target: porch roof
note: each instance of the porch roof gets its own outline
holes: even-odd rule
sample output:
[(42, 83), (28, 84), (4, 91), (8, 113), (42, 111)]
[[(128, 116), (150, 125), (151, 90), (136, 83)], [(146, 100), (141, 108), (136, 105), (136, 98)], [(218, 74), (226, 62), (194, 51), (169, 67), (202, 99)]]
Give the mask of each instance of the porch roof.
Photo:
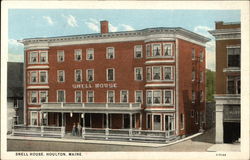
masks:
[(63, 112), (82, 113), (126, 113), (140, 113), (142, 109), (140, 103), (43, 103), (41, 106), (40, 110), (44, 112)]

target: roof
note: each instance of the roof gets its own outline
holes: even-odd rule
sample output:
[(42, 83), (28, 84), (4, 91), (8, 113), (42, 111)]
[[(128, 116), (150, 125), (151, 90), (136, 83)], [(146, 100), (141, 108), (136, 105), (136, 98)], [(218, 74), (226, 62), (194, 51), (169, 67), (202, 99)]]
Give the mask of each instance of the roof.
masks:
[(7, 71), (7, 97), (23, 97), (23, 63), (17, 62), (8, 62)]
[(177, 33), (185, 36), (190, 37), (203, 43), (210, 41), (210, 39), (208, 38), (193, 32), (180, 27), (159, 27), (155, 28), (148, 28), (140, 30), (130, 31), (110, 32), (101, 34), (101, 33), (86, 34), (76, 35), (61, 36), (51, 37), (46, 37), (28, 38), (18, 41), (25, 44), (31, 43), (48, 42), (60, 41), (79, 40), (97, 39), (106, 38), (115, 38), (120, 37), (139, 36), (145, 36), (149, 35), (162, 33), (163, 34), (173, 34), (175, 35)]

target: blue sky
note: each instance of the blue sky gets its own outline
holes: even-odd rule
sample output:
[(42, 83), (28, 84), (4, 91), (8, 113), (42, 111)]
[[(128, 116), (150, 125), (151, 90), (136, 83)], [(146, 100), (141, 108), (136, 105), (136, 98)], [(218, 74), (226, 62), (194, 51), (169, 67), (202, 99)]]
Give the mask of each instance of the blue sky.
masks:
[(99, 33), (99, 20), (108, 20), (110, 23), (109, 29), (114, 32), (118, 31), (137, 30), (154, 27), (181, 27), (205, 36), (212, 39), (207, 45), (207, 68), (214, 69), (215, 66), (214, 61), (215, 53), (214, 39), (206, 30), (214, 30), (215, 21), (234, 22), (240, 22), (240, 10), (140, 10), (131, 9), (127, 10), (118, 9), (116, 10), (92, 9), (10, 9), (8, 17), (8, 36), (9, 40), (8, 61), (23, 61), (23, 45), (16, 42), (24, 38), (46, 37), (59, 36), (80, 34)]

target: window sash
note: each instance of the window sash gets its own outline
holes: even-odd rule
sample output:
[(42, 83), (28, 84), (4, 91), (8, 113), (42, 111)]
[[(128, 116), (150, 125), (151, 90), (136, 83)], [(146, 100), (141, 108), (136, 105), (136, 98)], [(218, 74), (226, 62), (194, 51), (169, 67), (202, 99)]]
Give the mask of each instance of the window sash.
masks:
[(107, 80), (110, 81), (114, 81), (114, 69), (107, 69)]
[(87, 72), (87, 81), (94, 81), (94, 70), (92, 69), (88, 69)]
[(43, 83), (47, 83), (47, 72), (46, 71), (42, 71), (38, 74), (40, 74), (40, 82)]
[(135, 102), (138, 103), (142, 103), (143, 102), (142, 97), (142, 91), (135, 91)]
[(92, 91), (88, 91), (87, 94), (88, 103), (93, 103), (94, 101), (94, 92)]
[(115, 102), (114, 97), (114, 91), (109, 91), (107, 92), (108, 94), (107, 98), (108, 96), (108, 101), (106, 102), (110, 103), (114, 103)]
[(112, 47), (107, 47), (106, 52), (106, 58), (109, 59), (114, 59), (115, 55), (114, 54), (114, 48)]
[(63, 62), (64, 60), (64, 51), (57, 51), (57, 58), (58, 62)]
[(153, 74), (152, 72), (153, 76), (153, 80), (161, 80), (161, 67), (153, 67)]
[(123, 91), (125, 90), (121, 91), (121, 102), (124, 103), (128, 103), (128, 91)]
[(48, 102), (47, 99), (47, 91), (40, 91), (39, 95), (40, 93), (39, 97), (40, 95), (40, 103), (44, 103)]
[(142, 45), (136, 45), (134, 48), (134, 57), (137, 58), (142, 58)]
[(30, 124), (33, 126), (37, 126), (38, 124), (38, 112), (30, 112)]
[(65, 81), (64, 72), (63, 70), (59, 70), (58, 73), (58, 82), (64, 82)]
[(30, 82), (33, 83), (37, 83), (38, 81), (37, 76), (37, 72), (35, 71), (31, 72), (30, 73)]
[(139, 68), (135, 68), (135, 80), (142, 80), (143, 79), (142, 74), (142, 68), (141, 67)]
[(173, 94), (171, 93), (174, 93), (170, 90), (165, 90), (164, 93), (164, 104), (172, 104), (173, 103), (172, 98), (173, 100)]
[(40, 53), (40, 63), (47, 63), (48, 61), (48, 57), (47, 59), (48, 55), (48, 52), (46, 51), (47, 52), (43, 51), (41, 52)]
[(153, 91), (153, 104), (161, 104), (162, 102), (161, 103), (162, 96), (161, 91)]
[(37, 104), (38, 102), (38, 92), (36, 91), (31, 91), (30, 94), (31, 99), (30, 97), (30, 103), (33, 104)]
[(31, 52), (29, 53), (30, 57), (30, 61), (28, 62), (33, 63), (38, 63), (38, 52), (37, 51), (35, 52)]
[(76, 70), (75, 71), (75, 82), (81, 82), (82, 80), (82, 70), (78, 69)]
[(164, 80), (172, 80), (173, 79), (172, 76), (172, 67), (164, 67)]
[(172, 44), (164, 44), (163, 47), (164, 51), (163, 49), (164, 56), (172, 56)]
[(146, 46), (146, 56), (149, 57), (150, 57), (150, 45), (148, 43)]
[(74, 49), (75, 60), (78, 61), (82, 60), (82, 50), (80, 49), (76, 49), (75, 51)]
[(152, 91), (147, 91), (147, 104), (152, 104), (153, 100), (152, 102), (153, 95), (152, 97)]
[(153, 56), (161, 56), (161, 45), (159, 44), (153, 44), (152, 51), (153, 49)]
[(75, 91), (75, 102), (78, 103), (82, 102), (82, 92), (80, 91)]
[(94, 60), (94, 49), (87, 49), (87, 53), (86, 60)]
[(60, 91), (62, 90), (58, 91), (57, 92), (57, 101), (60, 102), (65, 102), (65, 91)]

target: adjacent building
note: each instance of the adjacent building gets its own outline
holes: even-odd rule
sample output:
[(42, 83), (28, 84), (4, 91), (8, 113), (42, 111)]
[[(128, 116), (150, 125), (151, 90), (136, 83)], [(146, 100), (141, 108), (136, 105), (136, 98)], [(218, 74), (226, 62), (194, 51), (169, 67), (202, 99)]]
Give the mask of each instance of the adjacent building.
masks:
[(13, 124), (22, 124), (24, 123), (23, 118), (24, 113), (23, 112), (23, 67), (23, 63), (15, 62), (8, 62), (7, 65), (7, 89), (7, 114), (8, 119), (7, 121), (8, 133), (10, 133), (12, 128)]
[(240, 23), (235, 23), (215, 22), (215, 30), (209, 32), (216, 38), (216, 93), (215, 97), (216, 103), (216, 143), (231, 143), (237, 141), (240, 137), (240, 98), (241, 86), (240, 73), (241, 59), (240, 61), (241, 53), (241, 36)]
[(118, 32), (109, 32), (108, 25), (108, 21), (101, 21), (101, 33), (43, 38), (35, 38), (25, 39), (20, 42), (24, 44), (25, 50), (25, 94), (25, 121), (26, 125), (37, 126), (47, 125), (52, 126), (65, 126), (66, 131), (71, 132), (73, 124), (78, 122), (85, 128), (130, 129), (164, 131), (168, 131), (177, 136), (190, 134), (198, 132), (205, 124), (205, 70), (206, 62), (205, 45), (209, 39), (195, 33), (179, 27), (175, 28), (159, 27), (161, 28), (149, 28), (141, 30)]

